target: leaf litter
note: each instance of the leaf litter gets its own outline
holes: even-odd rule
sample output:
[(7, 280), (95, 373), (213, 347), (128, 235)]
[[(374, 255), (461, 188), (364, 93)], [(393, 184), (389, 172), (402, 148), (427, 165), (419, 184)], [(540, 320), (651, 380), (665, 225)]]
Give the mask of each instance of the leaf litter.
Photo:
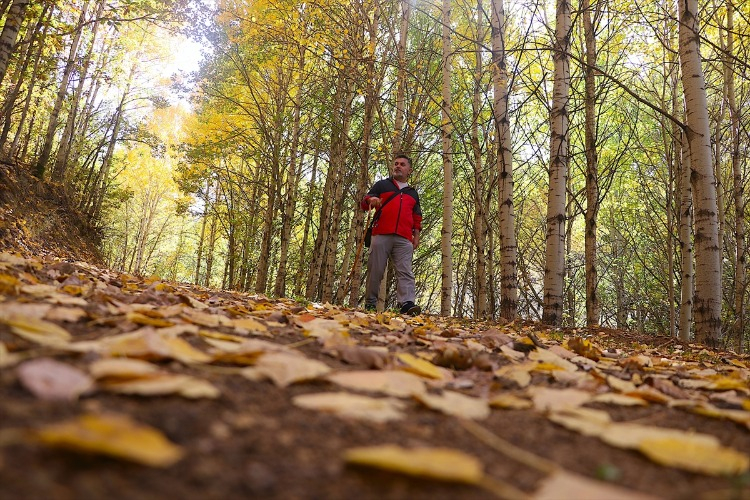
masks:
[[(623, 478), (615, 485), (596, 480), (595, 466), (587, 470), (579, 462), (558, 457), (559, 464), (542, 458), (555, 442), (536, 443), (534, 431), (524, 440), (530, 451), (509, 444), (513, 421), (532, 423), (541, 434), (600, 439), (599, 454), (615, 448), (640, 452), (636, 467), (659, 478), (662, 470), (682, 471), (685, 483), (705, 484), (703, 491), (721, 490), (721, 477), (738, 477), (748, 471), (747, 450), (728, 437), (748, 432), (750, 380), (747, 358), (730, 353), (712, 353), (699, 346), (679, 346), (676, 354), (642, 344), (605, 346), (613, 331), (574, 330), (562, 335), (529, 323), (491, 324), (428, 316), (405, 318), (389, 313), (370, 315), (328, 304), (304, 306), (289, 300), (211, 290), (114, 273), (82, 263), (61, 263), (0, 254), (3, 272), (0, 289), (0, 389), (11, 415), (0, 434), (0, 479), (14, 470), (7, 453), (22, 453), (32, 462), (42, 446), (103, 455), (152, 467), (179, 468), (179, 463), (202, 463), (199, 453), (243, 429), (266, 428), (263, 435), (302, 458), (313, 451), (293, 446), (300, 438), (293, 428), (279, 427), (287, 416), (348, 429), (361, 437), (350, 443), (336, 436), (325, 460), (384, 469), (396, 473), (465, 484), (467, 498), (485, 494), (509, 498), (545, 498), (561, 490), (585, 499), (613, 491), (622, 498), (640, 498), (652, 488)], [(168, 422), (179, 415), (184, 420), (198, 401), (240, 401), (242, 391), (264, 394), (286, 409), (266, 417), (263, 398), (217, 413), (199, 413), (211, 438), (182, 432)], [(164, 404), (178, 412), (173, 417), (152, 419), (153, 427), (138, 422), (134, 415), (113, 414), (113, 409), (161, 408)], [(382, 445), (383, 425), (412, 429), (401, 436), (411, 446)], [(325, 469), (334, 481), (355, 489), (365, 487), (344, 468)], [(34, 412), (35, 401), (69, 405), (40, 419)], [(274, 473), (251, 461), (252, 475), (264, 485)], [(684, 427), (681, 415), (700, 427), (718, 430), (721, 437)], [(411, 482), (412, 491), (441, 487)], [(166, 438), (160, 427), (179, 437), (176, 444)], [(483, 421), (483, 431), (467, 426), (471, 420)], [(447, 433), (460, 433), (452, 440), (434, 438)]]

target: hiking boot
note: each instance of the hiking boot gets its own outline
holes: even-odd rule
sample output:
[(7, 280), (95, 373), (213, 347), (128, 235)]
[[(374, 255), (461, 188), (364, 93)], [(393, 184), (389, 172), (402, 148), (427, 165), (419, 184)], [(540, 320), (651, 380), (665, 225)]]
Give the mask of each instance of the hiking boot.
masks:
[(408, 301), (401, 305), (400, 312), (402, 314), (407, 314), (413, 316), (418, 316), (421, 312), (421, 308), (412, 301)]

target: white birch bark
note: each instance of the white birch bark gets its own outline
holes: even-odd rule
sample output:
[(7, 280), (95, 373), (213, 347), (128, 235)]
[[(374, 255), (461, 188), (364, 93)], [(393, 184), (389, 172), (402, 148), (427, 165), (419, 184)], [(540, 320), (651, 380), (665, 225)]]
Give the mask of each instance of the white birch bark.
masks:
[(499, 210), (501, 257), (501, 305), (500, 314), (505, 320), (512, 321), (516, 318), (518, 290), (517, 283), (517, 246), (515, 234), (515, 217), (513, 200), (514, 188), (510, 124), (508, 114), (508, 76), (505, 51), (505, 14), (503, 0), (493, 0), (491, 21), (492, 27), (492, 47), (493, 91), (494, 95), (493, 110), (497, 136), (498, 152), (496, 158), (496, 168), (499, 178)]
[(442, 120), (441, 129), (442, 135), (443, 177), (443, 216), (441, 236), (441, 316), (451, 316), (451, 304), (453, 283), (452, 276), (452, 251), (451, 247), (453, 210), (452, 204), (453, 194), (453, 173), (452, 140), (453, 127), (451, 117), (451, 108), (452, 104), (451, 93), (451, 52), (450, 27), (451, 13), (450, 0), (443, 0), (442, 5), (442, 99), (441, 114)]
[(704, 77), (699, 49), (698, 20), (698, 0), (678, 0), (679, 34), (679, 52), (687, 118), (686, 131), (690, 154), (694, 195), (695, 239), (695, 256), (696, 260), (694, 306), (696, 340), (714, 347), (718, 345), (721, 323), (721, 249), (718, 237), (719, 225), (717, 202), (717, 186), (713, 168), (708, 111)]
[(564, 269), (566, 190), (569, 160), (568, 155), (568, 107), (570, 83), (570, 67), (569, 62), (571, 15), (571, 6), (569, 0), (557, 0), (555, 39), (553, 50), (554, 68), (553, 102), (550, 114), (550, 160), (545, 261), (543, 312), (542, 322), (551, 325), (558, 325), (562, 324), (563, 306), (563, 285)]

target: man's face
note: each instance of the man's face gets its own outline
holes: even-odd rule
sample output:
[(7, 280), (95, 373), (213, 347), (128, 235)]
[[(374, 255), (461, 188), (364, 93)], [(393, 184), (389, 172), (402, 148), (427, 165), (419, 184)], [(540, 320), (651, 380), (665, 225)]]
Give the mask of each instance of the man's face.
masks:
[(410, 165), (408, 161), (404, 158), (396, 158), (393, 165), (392, 170), (394, 179), (399, 180), (397, 181), (405, 182), (412, 170)]

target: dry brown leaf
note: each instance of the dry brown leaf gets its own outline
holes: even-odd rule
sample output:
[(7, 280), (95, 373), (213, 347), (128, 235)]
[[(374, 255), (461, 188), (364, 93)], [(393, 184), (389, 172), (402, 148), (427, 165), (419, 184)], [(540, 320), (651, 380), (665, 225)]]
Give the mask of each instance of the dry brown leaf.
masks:
[(196, 363), (204, 363), (211, 361), (211, 357), (195, 348), (181, 338), (160, 332), (151, 327), (145, 327), (140, 330), (103, 339), (98, 344), (98, 350), (103, 354), (114, 357), (121, 356), (149, 359), (159, 359), (172, 358), (187, 364)]
[(538, 363), (530, 362), (515, 365), (511, 364), (500, 368), (494, 372), (495, 377), (513, 382), (521, 388), (527, 387), (531, 382), (531, 376), (530, 372)]
[(564, 359), (558, 355), (545, 349), (538, 349), (529, 353), (528, 358), (533, 361), (553, 365), (563, 370), (573, 372), (578, 370), (578, 366), (571, 362)]
[(379, 393), (396, 397), (409, 397), (427, 392), (422, 378), (408, 372), (388, 370), (389, 371), (365, 370), (363, 371), (348, 371), (333, 373), (326, 378), (330, 381), (348, 389)]
[(565, 409), (578, 407), (592, 400), (593, 395), (589, 392), (576, 389), (555, 389), (543, 387), (533, 387), (529, 390), (535, 409), (540, 412), (553, 412)]
[(87, 374), (77, 368), (50, 358), (40, 358), (23, 363), (18, 368), (18, 377), (22, 385), (37, 397), (44, 400), (72, 401), (93, 388), (94, 382)]
[(348, 363), (353, 364), (363, 365), (368, 368), (374, 368), (381, 369), (385, 367), (388, 360), (388, 352), (387, 348), (381, 347), (363, 347), (346, 345), (344, 346), (339, 346), (334, 350), (342, 360)]
[(431, 409), (439, 411), (445, 414), (461, 418), (480, 420), (487, 418), (490, 414), (490, 408), (487, 400), (482, 399), (469, 396), (453, 391), (443, 391), (442, 395), (435, 395), (426, 393), (415, 395), (418, 400)]
[(644, 493), (625, 489), (617, 486), (597, 481), (567, 471), (557, 470), (543, 480), (540, 487), (532, 496), (532, 500), (561, 500), (561, 494), (568, 498), (579, 500), (601, 500), (605, 499), (618, 500), (656, 500), (657, 498)]
[(46, 426), (34, 432), (35, 439), (45, 445), (90, 453), (102, 454), (154, 467), (168, 467), (182, 458), (183, 452), (181, 448), (167, 440), (158, 430), (135, 422), (126, 416), (110, 414), (99, 415), (93, 414), (86, 414), (68, 421)]
[(325, 363), (307, 358), (294, 352), (275, 352), (262, 355), (253, 367), (244, 369), (242, 374), (255, 381), (258, 374), (273, 381), (278, 387), (284, 387), (297, 382), (313, 380), (328, 374), (331, 370)]
[(376, 422), (384, 422), (403, 419), (406, 415), (401, 411), (404, 407), (404, 403), (399, 400), (391, 398), (375, 398), (342, 392), (336, 393), (321, 393), (298, 395), (293, 398), (293, 403), (298, 407), (330, 413), (341, 417)]
[(614, 390), (620, 393), (628, 394), (636, 391), (637, 389), (636, 385), (632, 382), (628, 380), (624, 380), (619, 378), (612, 375), (607, 375), (606, 378), (607, 384)]
[(243, 332), (251, 333), (257, 335), (266, 335), (268, 332), (268, 327), (263, 323), (251, 317), (245, 318), (232, 319), (232, 326), (237, 329)]
[(478, 459), (459, 450), (447, 448), (423, 448), (409, 449), (394, 445), (377, 446), (348, 449), (345, 453), (344, 458), (348, 463), (388, 470), (414, 476), (423, 477), (445, 481), (475, 484), (479, 484), (484, 476), (482, 464)]
[(54, 307), (45, 316), (45, 320), (66, 322), (71, 323), (75, 323), (89, 316), (88, 313), (83, 309), (79, 307)]

